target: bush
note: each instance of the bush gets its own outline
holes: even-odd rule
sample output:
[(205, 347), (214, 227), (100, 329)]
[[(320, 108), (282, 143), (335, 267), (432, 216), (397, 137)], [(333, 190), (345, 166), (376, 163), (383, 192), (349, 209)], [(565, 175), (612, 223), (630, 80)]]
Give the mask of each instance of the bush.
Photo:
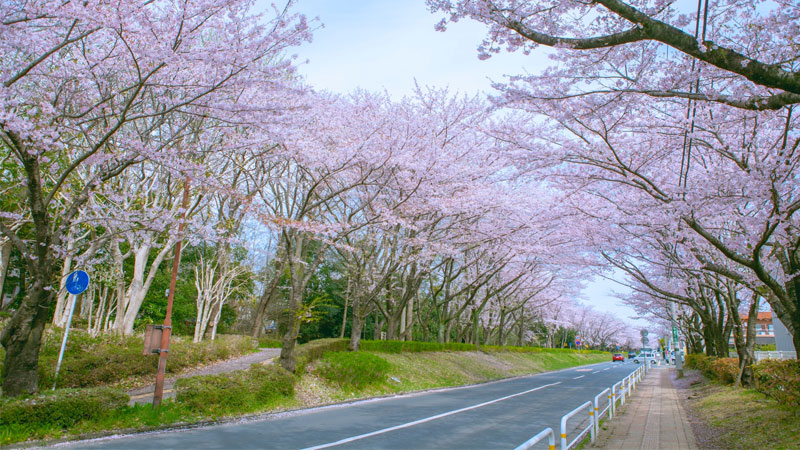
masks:
[(258, 348), (282, 348), (282, 341), (278, 339), (274, 339), (262, 337), (258, 339)]
[[(441, 351), (477, 351), (475, 350), (502, 352), (533, 353), (573, 353), (577, 351), (571, 349), (532, 347), (502, 346), (493, 346), (483, 345), (479, 347), (473, 344), (461, 343), (444, 343), (409, 341), (366, 341), (361, 341), (361, 350), (386, 353), (418, 352)], [(580, 353), (606, 353), (596, 350), (581, 350)]]
[(690, 354), (686, 356), (685, 365), (688, 368), (699, 370), (704, 375), (709, 378), (719, 378), (713, 367), (714, 361), (718, 358), (714, 357), (710, 357), (704, 354)]
[(320, 358), (327, 352), (339, 352), (346, 351), (349, 343), (349, 339), (329, 338), (327, 339), (321, 339), (313, 341), (297, 346), (295, 352), (295, 360), (296, 364), (295, 373), (299, 375), (304, 373), (306, 365)]
[(0, 401), (0, 425), (8, 426), (13, 424), (49, 425), (66, 428), (86, 419), (94, 419), (105, 415), (112, 411), (127, 405), (129, 398), (127, 394), (119, 390), (105, 387), (86, 389), (66, 389), (47, 392), (33, 397), (4, 399)]
[(739, 362), (738, 358), (714, 358), (710, 364), (710, 369), (720, 383), (728, 384), (733, 384), (738, 377), (739, 367)]
[(267, 366), (260, 364), (253, 364), (249, 370), (242, 370), (216, 375), (206, 375), (180, 379), (175, 382), (176, 401), (195, 412), (209, 414), (221, 414), (253, 411), (263, 409), (279, 399), (292, 397), (294, 390), (294, 377), (278, 365), (274, 364)]
[(478, 349), (474, 344), (455, 343), (442, 343), (430, 342), (408, 341), (382, 340), (375, 340), (369, 341), (365, 340), (361, 341), (360, 350), (376, 352), (391, 353), (416, 352), (449, 351), (474, 351)]
[(326, 353), (315, 370), (316, 374), (341, 388), (359, 390), (365, 387), (385, 381), (387, 374), (391, 367), (387, 361), (376, 355), (358, 351), (360, 352), (332, 352)]
[(777, 360), (767, 359), (753, 366), (754, 372), (756, 379), (756, 389), (761, 392), (775, 399), (780, 403), (796, 407), (800, 406), (800, 361), (792, 360)]
[(699, 369), (699, 364), (701, 364), (701, 360), (708, 357), (706, 355), (698, 353), (691, 354), (686, 354), (684, 364), (686, 368), (691, 369)]
[[(73, 388), (94, 387), (111, 384), (130, 377), (150, 375), (154, 376), (157, 370), (158, 359), (156, 355), (142, 356), (143, 340), (141, 336), (118, 336), (106, 335), (93, 338), (86, 333), (72, 330), (59, 375), (58, 386)], [(204, 341), (197, 344), (173, 335), (167, 366), (167, 374), (177, 373), (188, 367), (204, 364), (247, 353), (254, 348), (255, 344), (251, 338), (240, 336), (221, 336), (213, 341)], [(40, 356), (39, 375), (39, 384), (42, 389), (52, 386), (55, 367), (62, 336), (60, 332), (50, 332), (45, 338)]]

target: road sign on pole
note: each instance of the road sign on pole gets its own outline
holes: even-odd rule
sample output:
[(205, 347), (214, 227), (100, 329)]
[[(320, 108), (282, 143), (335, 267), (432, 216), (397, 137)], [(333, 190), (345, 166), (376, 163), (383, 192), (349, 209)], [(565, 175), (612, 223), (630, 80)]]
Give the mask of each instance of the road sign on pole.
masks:
[(77, 299), (77, 295), (82, 294), (88, 287), (90, 280), (88, 273), (82, 270), (76, 270), (68, 275), (65, 285), (66, 290), (71, 294), (71, 301), (70, 312), (68, 318), (55, 372), (54, 379), (53, 390), (55, 390), (60, 369), (67, 341)]
[(69, 293), (74, 295), (78, 295), (84, 292), (88, 287), (90, 280), (90, 278), (86, 271), (81, 270), (77, 270), (68, 275), (65, 285), (66, 289)]

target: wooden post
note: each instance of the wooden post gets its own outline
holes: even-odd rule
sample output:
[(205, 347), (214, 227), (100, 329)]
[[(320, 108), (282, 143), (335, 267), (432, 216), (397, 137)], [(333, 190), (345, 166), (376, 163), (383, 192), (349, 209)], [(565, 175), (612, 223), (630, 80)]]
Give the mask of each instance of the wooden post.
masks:
[(157, 375), (153, 400), (153, 409), (159, 408), (163, 397), (163, 391), (165, 378), (166, 360), (169, 348), (171, 333), (171, 317), (178, 270), (179, 266), (182, 243), (182, 234), (185, 226), (186, 210), (188, 207), (190, 178), (186, 177), (184, 192), (182, 207), (183, 206), (182, 218), (178, 230), (178, 240), (176, 244), (166, 313), (161, 335), (161, 347), (159, 351), (159, 358)]

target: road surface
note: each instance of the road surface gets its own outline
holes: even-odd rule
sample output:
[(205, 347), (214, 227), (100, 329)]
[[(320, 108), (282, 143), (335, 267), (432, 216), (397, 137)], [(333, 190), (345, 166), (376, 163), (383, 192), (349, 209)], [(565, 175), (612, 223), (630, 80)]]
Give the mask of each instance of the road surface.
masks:
[[(183, 430), (160, 432), (79, 442), (65, 445), (70, 448), (158, 449), (253, 448), (305, 449), (309, 448), (360, 449), (414, 449), (435, 448), (484, 449), (515, 448), (546, 427), (554, 428), (557, 440), (562, 416), (634, 371), (639, 366), (630, 362), (608, 362), (465, 387), (445, 389), (271, 415), (261, 419)], [(580, 419), (589, 416), (581, 414), (574, 419), (575, 428)], [(574, 427), (569, 434), (571, 439), (575, 434)]]

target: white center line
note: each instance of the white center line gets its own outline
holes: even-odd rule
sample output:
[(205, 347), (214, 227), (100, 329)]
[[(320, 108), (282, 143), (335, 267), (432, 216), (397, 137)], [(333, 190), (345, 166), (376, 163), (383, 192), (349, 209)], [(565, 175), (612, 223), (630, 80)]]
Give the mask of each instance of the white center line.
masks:
[(314, 450), (327, 448), (340, 445), (384, 433), (410, 427), (459, 413), (475, 409), (522, 395), (555, 385), (560, 384), (560, 382), (556, 382), (514, 394), (471, 406), (443, 413), (414, 421), (364, 434), (317, 446), (309, 447), (302, 450)]
[(580, 376), (572, 378), (574, 379), (579, 379), (584, 377), (586, 375), (582, 375)]

